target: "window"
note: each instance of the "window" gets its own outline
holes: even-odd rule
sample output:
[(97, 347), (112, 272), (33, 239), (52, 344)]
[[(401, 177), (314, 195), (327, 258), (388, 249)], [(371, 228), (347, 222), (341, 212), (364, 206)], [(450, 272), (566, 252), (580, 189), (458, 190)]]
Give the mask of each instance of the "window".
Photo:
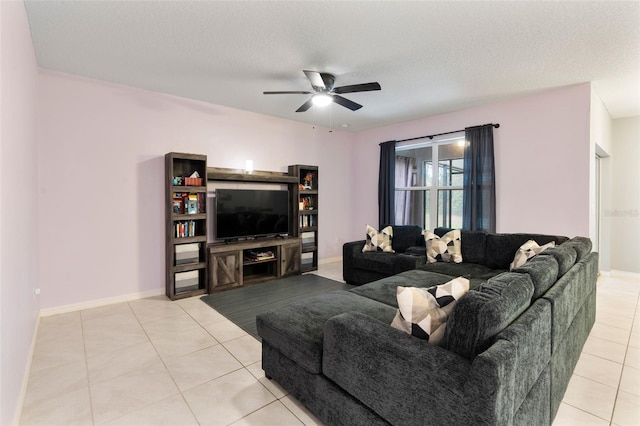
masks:
[(399, 144), (396, 148), (395, 187), (395, 209), (396, 225), (418, 225), (426, 229), (433, 229), (438, 227), (461, 228), (463, 223), (462, 217), (463, 205), (463, 174), (464, 134), (462, 131), (459, 135), (440, 140), (418, 143)]

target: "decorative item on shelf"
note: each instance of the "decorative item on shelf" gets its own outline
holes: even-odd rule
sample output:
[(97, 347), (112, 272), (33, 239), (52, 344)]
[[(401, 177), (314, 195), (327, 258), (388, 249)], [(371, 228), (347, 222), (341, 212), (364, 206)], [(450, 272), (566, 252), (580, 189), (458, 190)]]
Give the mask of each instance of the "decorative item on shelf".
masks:
[(184, 179), (184, 185), (187, 186), (202, 186), (203, 182), (203, 180), (199, 175), (199, 174), (196, 170), (195, 172), (190, 175), (192, 176), (186, 177)]
[(195, 214), (199, 213), (199, 205), (198, 198), (196, 194), (191, 194), (188, 196), (187, 213), (190, 214)]
[(307, 172), (306, 176), (304, 178), (304, 184), (303, 189), (312, 189), (313, 185), (313, 175), (311, 172)]

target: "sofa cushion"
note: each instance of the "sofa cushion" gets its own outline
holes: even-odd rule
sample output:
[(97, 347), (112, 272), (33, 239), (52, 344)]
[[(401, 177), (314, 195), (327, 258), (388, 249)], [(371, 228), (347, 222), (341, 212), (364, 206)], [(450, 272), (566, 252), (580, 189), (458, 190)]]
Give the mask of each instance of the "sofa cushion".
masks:
[(431, 344), (438, 344), (443, 340), (446, 322), (458, 299), (469, 290), (469, 280), (459, 277), (441, 285), (428, 288), (405, 287), (397, 286), (397, 295), (398, 311), (390, 326), (419, 338), (426, 340)]
[(486, 243), (486, 255), (484, 265), (492, 269), (508, 269), (519, 247), (527, 241), (531, 239), (535, 240), (538, 244), (543, 245), (553, 241), (558, 245), (568, 239), (566, 237), (538, 234), (522, 234), (487, 234)]
[(397, 286), (427, 288), (442, 284), (452, 280), (451, 276), (419, 270), (411, 270), (367, 284), (349, 290), (349, 292), (372, 299), (390, 306), (397, 308)]
[(525, 273), (529, 275), (534, 285), (534, 293), (532, 296), (532, 301), (538, 298), (542, 295), (552, 286), (556, 283), (558, 276), (558, 264), (554, 257), (542, 254), (532, 259), (520, 267), (512, 270), (512, 272), (519, 273)]
[(555, 242), (550, 242), (541, 246), (534, 240), (529, 240), (520, 246), (515, 255), (514, 259), (510, 265), (510, 270), (512, 270), (523, 265), (530, 259), (548, 249), (555, 247)]
[(528, 274), (521, 274), (506, 272), (490, 279), (479, 287), (466, 293), (457, 303), (456, 307), (448, 320), (443, 347), (469, 359), (473, 359), (478, 354), (482, 352), (492, 344), (496, 335), (510, 324), (523, 312), (527, 309), (530, 304), (534, 289), (533, 284)]
[(503, 272), (506, 270), (496, 270), (488, 268), (484, 265), (464, 262), (459, 264), (453, 263), (438, 262), (436, 263), (427, 263), (419, 267), (419, 269), (426, 271), (449, 275), (454, 277), (461, 276), (471, 279), (477, 278), (486, 280)]
[(422, 229), (420, 226), (410, 225), (393, 225), (393, 248), (396, 253), (404, 253), (409, 248), (418, 245), (424, 246), (424, 241), (422, 237)]
[(257, 315), (256, 320), (258, 334), (272, 346), (311, 373), (320, 373), (321, 369), (324, 328), (326, 321), (333, 316), (349, 312), (360, 312), (387, 324), (391, 322), (395, 315), (396, 309), (370, 299), (345, 291), (336, 291), (312, 297), (293, 303), (281, 308)]
[(568, 247), (572, 247), (577, 253), (577, 261), (581, 260), (586, 255), (591, 252), (592, 248), (592, 243), (590, 239), (586, 237), (579, 237), (579, 236), (571, 239), (565, 243)]
[(558, 278), (564, 276), (572, 266), (576, 263), (577, 257), (577, 253), (574, 248), (564, 243), (553, 248), (549, 249), (544, 252), (545, 255), (552, 256), (555, 258), (558, 263), (559, 269), (558, 274)]
[[(485, 250), (487, 233), (480, 231), (469, 231), (461, 230), (461, 253), (465, 263), (469, 262), (471, 263), (484, 264), (485, 258)], [(441, 237), (453, 229), (450, 228), (446, 228), (441, 227), (433, 229), (435, 234)]]
[(463, 261), (461, 250), (461, 235), (460, 230), (453, 230), (440, 237), (432, 232), (426, 231), (425, 234), (425, 240), (427, 259), (428, 262), (433, 263), (440, 261), (460, 263)]
[(367, 252), (365, 253), (355, 253), (353, 256), (352, 263), (354, 268), (369, 270), (389, 275), (394, 274), (394, 263), (397, 255), (393, 253), (373, 252)]
[(393, 235), (393, 227), (388, 226), (379, 231), (367, 224), (366, 229), (366, 240), (362, 252), (375, 252), (380, 251), (389, 253), (393, 253), (394, 251), (392, 247)]

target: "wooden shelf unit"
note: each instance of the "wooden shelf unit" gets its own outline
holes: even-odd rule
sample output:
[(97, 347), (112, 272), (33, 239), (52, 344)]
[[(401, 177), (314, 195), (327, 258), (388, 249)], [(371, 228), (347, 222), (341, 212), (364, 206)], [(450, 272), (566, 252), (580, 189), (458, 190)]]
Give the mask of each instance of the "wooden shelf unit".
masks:
[[(220, 291), (263, 282), (273, 279), (300, 273), (301, 239), (294, 237), (287, 238), (270, 238), (250, 240), (227, 243), (217, 243), (209, 244), (207, 250), (210, 275), (209, 282), (210, 292)], [(273, 258), (262, 260), (248, 260), (250, 252), (268, 252), (273, 253)]]
[[(207, 173), (206, 156), (202, 155), (172, 152), (165, 155), (165, 191), (166, 205), (165, 209), (166, 225), (166, 295), (172, 300), (203, 294), (207, 292), (207, 261), (206, 257), (207, 231), (206, 197), (207, 183), (206, 177)], [(202, 179), (199, 185), (181, 185), (185, 178), (190, 177), (196, 170)], [(189, 214), (189, 203), (195, 203), (195, 213)], [(182, 182), (175, 182), (178, 177)], [(186, 203), (183, 196), (187, 197)]]
[(296, 178), (297, 183), (291, 192), (291, 198), (293, 214), (293, 222), (290, 227), (293, 231), (293, 235), (301, 238), (302, 247), (301, 262), (301, 272), (305, 272), (317, 270), (318, 266), (318, 244), (319, 222), (319, 169), (317, 166), (305, 165), (292, 165), (288, 167), (288, 174)]

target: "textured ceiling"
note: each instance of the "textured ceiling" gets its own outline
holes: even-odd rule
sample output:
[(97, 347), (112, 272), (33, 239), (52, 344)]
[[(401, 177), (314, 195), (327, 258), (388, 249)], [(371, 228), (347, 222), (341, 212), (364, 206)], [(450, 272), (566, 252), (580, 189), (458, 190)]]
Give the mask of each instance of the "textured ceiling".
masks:
[[(640, 115), (640, 1), (561, 2), (420, 1), (416, 2), (330, 1), (25, 1), (39, 67), (176, 95), (321, 126), (338, 128), (348, 123), (350, 130), (368, 129), (565, 85), (591, 81), (613, 118)], [(378, 81), (383, 91), (347, 94), (343, 96), (365, 106), (354, 112), (335, 104), (325, 109), (314, 107), (300, 114), (294, 111), (308, 99), (308, 95), (263, 95), (262, 91), (311, 90), (302, 69), (334, 73), (337, 86)]]

